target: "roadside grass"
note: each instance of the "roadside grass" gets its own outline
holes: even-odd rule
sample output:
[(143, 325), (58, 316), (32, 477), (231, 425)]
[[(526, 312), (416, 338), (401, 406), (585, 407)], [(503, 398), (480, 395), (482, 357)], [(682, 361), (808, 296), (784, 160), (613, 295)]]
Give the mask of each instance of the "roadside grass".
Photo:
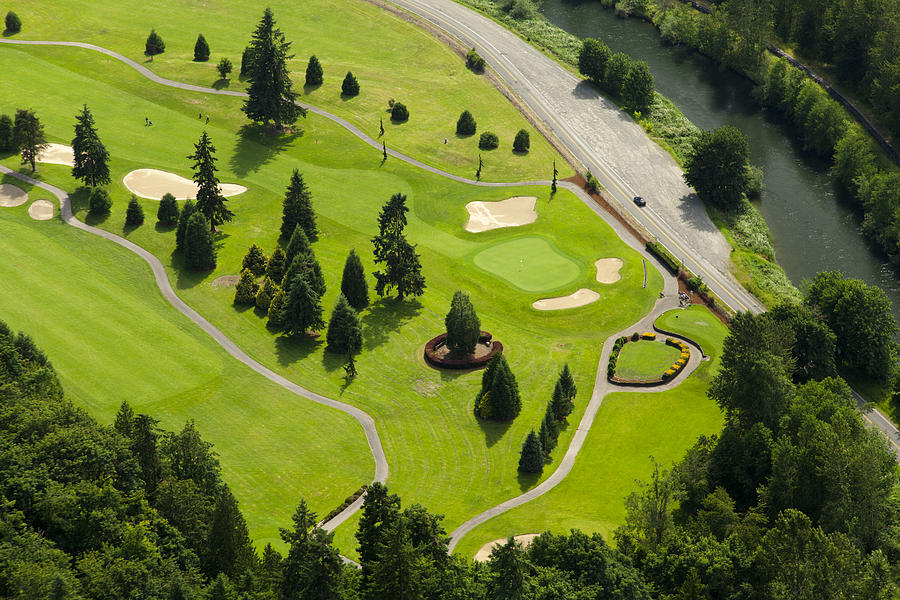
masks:
[(662, 342), (645, 340), (640, 340), (636, 342), (628, 342), (622, 348), (616, 363), (616, 375), (622, 379), (637, 380), (648, 380), (659, 379), (663, 374), (680, 357), (680, 350)]
[[(699, 436), (717, 433), (724, 422), (720, 410), (706, 395), (709, 382), (718, 368), (722, 344), (728, 329), (705, 307), (695, 305), (683, 310), (668, 311), (657, 320), (657, 325), (667, 330), (684, 335), (698, 342), (710, 357), (676, 388), (665, 392), (619, 392), (608, 394), (601, 405), (592, 428), (570, 474), (557, 486), (539, 498), (488, 521), (465, 536), (454, 550), (463, 557), (472, 557), (484, 543), (511, 535), (549, 531), (563, 533), (574, 527), (587, 532), (599, 532), (612, 544), (612, 533), (625, 519), (624, 499), (638, 488), (637, 481), (647, 481), (651, 468), (651, 456), (667, 467), (682, 457)], [(545, 473), (557, 467), (552, 463), (545, 468)], [(567, 445), (561, 444), (556, 453), (560, 452)]]
[[(381, 161), (381, 155), (330, 121), (311, 115), (298, 136), (275, 138), (244, 128), (239, 99), (196, 94), (151, 84), (125, 67), (85, 50), (35, 47), (0, 52), (0, 71), (17, 85), (0, 89), (0, 112), (10, 112), (26, 97), (45, 125), (49, 140), (69, 143), (74, 115), (84, 101), (93, 109), (101, 137), (111, 154), (113, 208), (110, 216), (100, 219), (86, 215), (83, 197), (76, 194), (75, 207), (78, 217), (126, 237), (160, 257), (178, 294), (261, 363), (316, 392), (359, 406), (375, 418), (390, 464), (389, 487), (408, 503), (418, 502), (446, 516), (447, 529), (537, 482), (519, 480), (515, 470), (522, 439), (543, 413), (559, 368), (568, 361), (581, 391), (572, 420), (579, 419), (595, 376), (602, 340), (646, 314), (662, 286), (662, 276), (652, 269), (647, 289), (642, 289), (643, 272), (639, 255), (622, 243), (611, 229), (571, 193), (536, 187), (484, 188), (448, 181), (396, 160)], [(329, 286), (323, 301), (326, 319), (337, 297), (341, 270), (348, 251), (355, 246), (368, 273), (372, 273), (371, 243), (381, 205), (396, 191), (409, 194), (408, 238), (417, 245), (428, 285), (425, 296), (399, 303), (392, 299), (376, 300), (363, 314), (364, 348), (357, 361), (359, 376), (347, 386), (341, 368), (343, 357), (324, 353), (324, 340), (296, 340), (272, 335), (257, 312), (233, 307), (233, 289), (211, 285), (219, 276), (236, 274), (249, 244), (257, 243), (270, 253), (278, 239), (283, 191), (294, 168), (298, 168), (312, 191), (321, 234), (314, 247)], [(157, 168), (190, 176), (190, 162), (186, 158), (204, 128), (216, 145), (220, 180), (248, 186), (248, 192), (228, 200), (236, 218), (218, 235), (219, 267), (211, 273), (183, 272), (179, 256), (174, 254), (174, 231), (154, 225), (157, 202), (141, 200), (148, 221), (136, 230), (122, 231), (128, 195), (120, 180), (134, 168)], [(469, 292), (483, 325), (503, 343), (523, 396), (523, 412), (513, 424), (481, 423), (474, 418), (471, 405), (480, 383), (480, 372), (445, 373), (428, 367), (421, 356), (423, 344), (441, 330), (452, 293), (459, 288)], [(537, 295), (526, 293), (474, 267), (471, 257), (488, 245), (526, 234), (540, 236), (585, 267), (571, 286), (595, 289), (602, 297), (594, 304), (574, 310), (542, 312), (530, 308)], [(536, 224), (475, 234), (465, 232), (466, 202), (495, 201), (522, 195), (538, 196)], [(597, 284), (592, 264), (598, 257), (622, 257), (621, 280), (613, 285)], [(271, 495), (273, 520), (283, 525), (296, 505), (297, 495), (279, 495), (263, 484), (257, 492)], [(66, 166), (40, 165), (36, 176), (72, 192), (78, 188)], [(352, 522), (337, 529), (338, 547), (352, 554)], [(236, 436), (263, 425), (251, 410), (231, 433)], [(226, 467), (226, 480), (246, 478), (247, 463)], [(307, 416), (285, 409), (277, 413), (281, 427)], [(364, 465), (371, 478), (371, 462), (334, 452), (335, 459)], [(116, 387), (102, 405), (118, 406), (122, 391)], [(305, 463), (302, 436), (290, 460)], [(196, 118), (198, 110), (218, 115), (208, 126)], [(148, 278), (146, 294), (156, 294), (145, 269), (131, 276)], [(563, 433), (559, 444), (567, 445), (575, 429)], [(331, 435), (331, 427), (318, 428), (314, 436)], [(1, 162), (15, 168), (19, 160), (10, 156)], [(154, 126), (144, 127), (142, 118), (150, 113)], [(88, 387), (94, 379), (70, 376)], [(216, 393), (203, 390), (211, 403)], [(255, 539), (267, 538), (254, 528)]]
[[(162, 0), (150, 4), (133, 0), (91, 2), (90, 11), (76, 3), (53, 0), (42, 3), (15, 0), (7, 6), (21, 16), (24, 26), (15, 39), (58, 40), (86, 42), (109, 48), (142, 63), (161, 76), (198, 85), (244, 90), (246, 83), (239, 80), (241, 55), (266, 6), (270, 6), (296, 57), (287, 64), (299, 99), (344, 117), (375, 138), (383, 121), (387, 146), (458, 175), (474, 178), (480, 153), (484, 158), (483, 180), (491, 181), (551, 179), (553, 159), (557, 159), (561, 179), (573, 174), (571, 168), (498, 90), (484, 76), (468, 71), (462, 57), (424, 31), (384, 9), (362, 0), (306, 0), (301, 6), (282, 0), (262, 4), (248, 0), (186, 5), (176, 0)], [(455, 124), (463, 110), (469, 110), (477, 120), (479, 132), (490, 130), (500, 137), (500, 148), (486, 153), (478, 149), (478, 135), (457, 138)], [(306, 61), (314, 53), (324, 68), (324, 84), (314, 88), (304, 88)], [(153, 27), (166, 43), (166, 51), (148, 62), (143, 55), (145, 39)], [(387, 103), (392, 98), (405, 104), (411, 113), (408, 123), (392, 124)], [(341, 81), (349, 70), (360, 80), (361, 95), (351, 98), (341, 96)], [(193, 45), (201, 31), (213, 51), (208, 62), (193, 62)], [(520, 128), (530, 132), (531, 151), (521, 156), (512, 152), (513, 139)], [(225, 56), (235, 65), (230, 80), (220, 81), (215, 65)], [(212, 115), (211, 124), (222, 118), (216, 107), (198, 107), (194, 114)]]

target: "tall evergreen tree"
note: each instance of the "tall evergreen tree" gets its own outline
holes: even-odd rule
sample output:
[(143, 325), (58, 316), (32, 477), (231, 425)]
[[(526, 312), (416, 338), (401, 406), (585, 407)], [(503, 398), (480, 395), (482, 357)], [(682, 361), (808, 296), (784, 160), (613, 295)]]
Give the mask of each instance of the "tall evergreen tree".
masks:
[(275, 330), (281, 331), (284, 326), (284, 311), (286, 300), (286, 295), (283, 289), (279, 289), (273, 297), (267, 312), (267, 326)]
[(364, 590), (366, 597), (371, 600), (386, 600), (422, 598), (427, 588), (427, 577), (426, 564), (417, 548), (413, 546), (406, 518), (401, 514), (385, 528), (378, 549), (378, 558), (372, 566), (371, 576)]
[(134, 413), (127, 401), (123, 401), (116, 415), (113, 426), (116, 431), (123, 436), (130, 439), (133, 435), (134, 421)]
[(511, 536), (505, 544), (497, 546), (492, 550), (488, 564), (491, 575), (487, 585), (487, 600), (523, 600), (529, 597), (530, 587), (530, 580), (529, 575), (530, 567), (520, 544)]
[(22, 109), (16, 111), (14, 122), (14, 144), (21, 154), (22, 164), (30, 164), (32, 173), (36, 170), (36, 159), (48, 146), (45, 136), (43, 126), (33, 111)]
[(267, 265), (267, 259), (261, 247), (254, 243), (250, 247), (242, 262), (242, 269), (249, 269), (254, 276), (257, 277), (261, 276), (265, 273)]
[(273, 252), (273, 253), (269, 258), (266, 265), (266, 276), (274, 282), (279, 283), (282, 281), (286, 267), (286, 257), (284, 252), (279, 245)]
[(285, 264), (290, 266), (296, 257), (311, 252), (311, 245), (303, 227), (298, 224), (293, 227), (289, 242), (285, 249)]
[(445, 322), (447, 333), (446, 344), (452, 354), (459, 356), (473, 354), (480, 335), (480, 321), (477, 316), (468, 295), (461, 291), (454, 292), (449, 311), (445, 318)]
[(211, 270), (216, 267), (217, 261), (215, 243), (207, 221), (203, 214), (195, 211), (187, 221), (183, 243), (183, 251), (185, 264), (189, 269), (200, 270)]
[(375, 482), (367, 489), (362, 509), (362, 514), (355, 537), (359, 545), (358, 550), (360, 560), (362, 575), (361, 589), (366, 589), (372, 577), (373, 570), (380, 554), (380, 546), (386, 538), (386, 532), (399, 517), (400, 501), (399, 496), (388, 493), (388, 488), (379, 482)]
[(174, 196), (170, 193), (166, 193), (161, 199), (159, 205), (157, 213), (157, 218), (160, 223), (164, 225), (171, 226), (177, 224), (179, 220), (179, 210), (177, 202)]
[(358, 314), (348, 302), (345, 296), (341, 293), (332, 312), (329, 322), (326, 336), (327, 344), (327, 351), (345, 354), (353, 354), (359, 352), (362, 347), (362, 330)]
[(359, 311), (367, 307), (369, 303), (368, 288), (363, 267), (360, 259), (352, 248), (346, 259), (342, 276), (341, 291), (351, 306)]
[(188, 199), (182, 208), (176, 232), (176, 250), (184, 252), (184, 241), (187, 228), (187, 224), (191, 216), (197, 211), (193, 200)]
[(267, 312), (275, 295), (279, 290), (278, 286), (271, 278), (266, 277), (263, 283), (260, 287), (255, 298), (255, 305), (259, 310)]
[(11, 152), (16, 150), (14, 143), (14, 128), (13, 121), (8, 114), (2, 114), (0, 117), (0, 152)]
[(569, 399), (566, 396), (563, 390), (563, 386), (561, 380), (558, 379), (554, 387), (550, 403), (555, 419), (561, 422), (565, 420), (568, 415), (572, 412), (573, 406)]
[(293, 530), (281, 529), (281, 537), (289, 546), (288, 554), (282, 563), (283, 573), (280, 600), (340, 600), (343, 596), (342, 576), (343, 564), (340, 556), (332, 544), (333, 535), (316, 526), (316, 517), (306, 506), (302, 499), (293, 518)]
[(164, 52), (165, 48), (165, 44), (161, 37), (154, 29), (152, 29), (146, 40), (145, 45), (145, 55), (152, 58), (153, 56)]
[(319, 297), (323, 296), (326, 290), (326, 286), (323, 274), (320, 265), (316, 259), (314, 254), (311, 250), (300, 255), (296, 256), (286, 272), (281, 286), (289, 297), (294, 280), (298, 276), (304, 279), (310, 287), (311, 290)]
[(325, 326), (323, 318), (320, 298), (302, 275), (297, 274), (291, 282), (284, 309), (284, 333), (289, 334), (302, 334), (308, 330), (319, 330)]
[(292, 92), (292, 85), (286, 63), (293, 55), (289, 53), (291, 44), (285, 40), (284, 34), (276, 27), (273, 13), (270, 8), (266, 8), (263, 16), (252, 36), (250, 44), (250, 54), (251, 60), (247, 74), (250, 84), (247, 90), (248, 96), (241, 110), (253, 121), (267, 125), (272, 121), (279, 130), (284, 125), (294, 124), (299, 116), (306, 116), (306, 110), (295, 104), (296, 93)]
[(298, 170), (294, 169), (283, 203), (283, 213), (281, 229), (281, 235), (284, 239), (292, 235), (297, 225), (301, 226), (309, 241), (313, 241), (317, 239), (318, 232), (316, 224), (316, 218), (311, 203), (311, 194)]
[(163, 476), (163, 468), (159, 453), (158, 441), (159, 439), (158, 420), (144, 414), (139, 414), (134, 419), (131, 440), (131, 449), (138, 463), (141, 478), (144, 482), (148, 496), (153, 496)]
[(475, 413), (479, 418), (503, 421), (510, 421), (518, 415), (521, 409), (521, 401), (516, 380), (510, 369), (506, 360), (502, 354), (497, 354), (489, 361), (482, 377), (482, 387), (475, 399)]
[(100, 140), (94, 124), (94, 120), (91, 112), (85, 103), (80, 113), (76, 115), (75, 134), (72, 143), (74, 162), (71, 175), (76, 179), (82, 180), (84, 184), (93, 187), (110, 183), (110, 175), (108, 165), (109, 154), (105, 147)]
[(211, 578), (223, 573), (233, 580), (240, 577), (254, 566), (255, 554), (250, 540), (246, 523), (230, 490), (226, 487), (218, 497), (210, 526), (203, 567), (207, 577)]
[(538, 433), (538, 438), (545, 457), (549, 458), (550, 454), (555, 447), (556, 441), (554, 438), (553, 431), (556, 425), (550, 413), (548, 411), (545, 415)]
[(204, 215), (209, 222), (210, 230), (214, 232), (216, 227), (221, 224), (232, 220), (233, 214), (225, 205), (226, 201), (219, 187), (219, 181), (216, 175), (217, 168), (215, 164), (215, 149), (205, 130), (195, 146), (195, 152), (187, 157), (194, 161), (193, 167), (194, 171), (193, 180), (198, 187), (196, 199), (196, 209)]
[(306, 70), (305, 79), (305, 86), (320, 86), (323, 82), (323, 71), (320, 62), (316, 56), (312, 55), (309, 60)]
[(127, 207), (126, 212), (125, 227), (138, 227), (144, 223), (144, 212), (142, 206), (135, 196), (132, 194)]
[(402, 300), (407, 295), (423, 295), (425, 287), (425, 279), (421, 272), (421, 265), (414, 246), (410, 245), (405, 238), (403, 230), (407, 223), (406, 214), (406, 196), (398, 193), (393, 195), (383, 208), (379, 216), (379, 234), (373, 238), (375, 264), (384, 264), (384, 270), (373, 273), (377, 279), (376, 292), (379, 296), (383, 296), (393, 288), (397, 289), (398, 299)]
[(194, 61), (203, 62), (208, 61), (210, 57), (210, 48), (202, 33), (200, 33), (195, 43), (194, 50)]
[(271, 543), (267, 543), (263, 551), (259, 562), (258, 577), (259, 587), (266, 598), (273, 600), (279, 597), (281, 590), (281, 583), (283, 576), (282, 557), (279, 552), (272, 547)]
[(532, 429), (528, 435), (523, 445), (520, 455), (518, 470), (527, 473), (542, 473), (545, 461), (545, 453), (539, 438)]
[(361, 90), (357, 78), (349, 70), (342, 82), (342, 95), (350, 97), (357, 96)]
[(101, 187), (91, 189), (89, 196), (89, 212), (93, 215), (104, 215), (109, 214), (112, 205), (112, 201), (107, 190)]
[(569, 367), (567, 362), (565, 363), (559, 375), (558, 379), (562, 388), (562, 393), (569, 401), (573, 402), (577, 394), (577, 388)]

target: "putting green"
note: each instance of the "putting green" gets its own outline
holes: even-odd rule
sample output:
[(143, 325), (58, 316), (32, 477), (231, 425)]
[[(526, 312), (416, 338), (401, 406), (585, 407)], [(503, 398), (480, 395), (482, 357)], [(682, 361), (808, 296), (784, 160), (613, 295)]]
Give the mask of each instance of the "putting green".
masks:
[(580, 265), (545, 238), (536, 236), (525, 236), (491, 245), (474, 256), (473, 261), (476, 266), (508, 282), (514, 286), (527, 292), (542, 292), (557, 289), (576, 280), (582, 272)]

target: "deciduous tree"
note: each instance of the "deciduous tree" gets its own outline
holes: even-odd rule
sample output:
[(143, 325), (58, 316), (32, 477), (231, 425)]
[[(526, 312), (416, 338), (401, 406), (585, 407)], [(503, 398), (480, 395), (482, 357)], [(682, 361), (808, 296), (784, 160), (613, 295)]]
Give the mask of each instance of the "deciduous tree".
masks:
[(602, 84), (605, 78), (607, 64), (612, 54), (608, 46), (597, 39), (588, 38), (583, 41), (578, 58), (578, 67), (580, 73), (598, 85)]
[(724, 126), (712, 131), (703, 131), (695, 140), (692, 151), (688, 154), (684, 167), (684, 181), (695, 189), (701, 199), (723, 209), (733, 209), (739, 205), (748, 188), (747, 166), (749, 161), (749, 146), (745, 137), (740, 130), (732, 126)]

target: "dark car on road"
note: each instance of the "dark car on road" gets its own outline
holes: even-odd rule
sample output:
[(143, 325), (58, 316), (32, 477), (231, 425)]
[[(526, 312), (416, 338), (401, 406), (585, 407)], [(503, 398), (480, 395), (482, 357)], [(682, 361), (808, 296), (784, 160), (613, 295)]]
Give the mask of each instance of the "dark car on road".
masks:
[(646, 206), (646, 202), (643, 197), (639, 196), (634, 196), (633, 201), (637, 206), (642, 207)]

